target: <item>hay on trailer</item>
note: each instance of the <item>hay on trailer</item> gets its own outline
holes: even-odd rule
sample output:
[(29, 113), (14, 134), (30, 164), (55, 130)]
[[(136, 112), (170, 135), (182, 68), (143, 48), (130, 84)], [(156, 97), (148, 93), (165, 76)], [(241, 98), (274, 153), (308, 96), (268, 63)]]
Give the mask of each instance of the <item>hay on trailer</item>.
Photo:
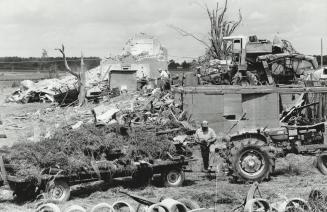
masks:
[(174, 151), (174, 146), (172, 142), (172, 137), (178, 133), (164, 134), (157, 135), (156, 132), (169, 129), (176, 127), (176, 123), (169, 122), (165, 125), (142, 125), (131, 128), (127, 128), (118, 124), (97, 127), (92, 124), (86, 124), (75, 130), (71, 130), (61, 129), (56, 132), (53, 137), (33, 143), (18, 143), (14, 145), (9, 149), (10, 153), (5, 156), (6, 162), (11, 164), (15, 164), (15, 168), (10, 170), (10, 174), (23, 177), (32, 176), (38, 176), (42, 169), (53, 167), (64, 170), (65, 174), (77, 173), (81, 171), (93, 170), (91, 162), (103, 159), (103, 156), (110, 160), (117, 158), (111, 156), (118, 154), (122, 164), (130, 163), (130, 161), (141, 160), (165, 159), (167, 152)]

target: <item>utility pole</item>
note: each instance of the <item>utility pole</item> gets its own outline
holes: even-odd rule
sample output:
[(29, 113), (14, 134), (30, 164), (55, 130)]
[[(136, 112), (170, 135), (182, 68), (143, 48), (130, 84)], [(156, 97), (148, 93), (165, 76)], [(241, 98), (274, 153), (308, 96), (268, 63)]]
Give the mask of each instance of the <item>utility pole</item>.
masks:
[(323, 67), (323, 38), (321, 38), (321, 67)]

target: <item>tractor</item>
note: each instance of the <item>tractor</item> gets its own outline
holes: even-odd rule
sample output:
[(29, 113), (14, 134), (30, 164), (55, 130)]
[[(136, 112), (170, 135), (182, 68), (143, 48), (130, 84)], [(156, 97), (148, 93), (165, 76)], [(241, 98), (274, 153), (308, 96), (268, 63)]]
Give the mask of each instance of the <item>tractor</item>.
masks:
[(228, 165), (228, 172), (234, 180), (249, 181), (262, 181), (268, 179), (275, 169), (275, 159), (279, 157), (284, 157), (290, 153), (305, 155), (317, 156), (317, 167), (323, 174), (327, 174), (327, 146), (324, 141), (325, 122), (315, 124), (299, 126), (293, 125), (287, 125), (276, 128), (268, 129), (266, 128), (258, 129), (239, 134), (232, 134), (227, 141), (227, 149), (224, 150), (224, 156)]

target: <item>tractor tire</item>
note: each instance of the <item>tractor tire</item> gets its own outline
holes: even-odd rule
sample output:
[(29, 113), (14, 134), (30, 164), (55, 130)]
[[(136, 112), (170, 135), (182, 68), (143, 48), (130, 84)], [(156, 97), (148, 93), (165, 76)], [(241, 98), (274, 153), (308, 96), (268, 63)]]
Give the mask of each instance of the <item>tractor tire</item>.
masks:
[(327, 175), (327, 152), (324, 152), (320, 154), (317, 158), (317, 163), (316, 161), (317, 167), (319, 170), (323, 175)]
[(264, 150), (261, 141), (256, 139), (251, 139), (245, 142), (241, 142), (241, 144), (236, 147), (232, 149), (232, 165), (233, 175), (239, 180), (249, 182), (261, 182), (265, 180), (269, 179), (270, 175), (273, 171), (274, 167), (274, 161), (267, 151)]
[(165, 187), (179, 187), (183, 185), (185, 178), (185, 174), (182, 169), (170, 169), (172, 170), (168, 170), (168, 171), (161, 174), (162, 180)]
[(64, 202), (70, 199), (70, 188), (68, 184), (64, 181), (60, 180), (56, 180), (50, 184), (46, 190), (47, 196), (50, 199), (59, 202)]

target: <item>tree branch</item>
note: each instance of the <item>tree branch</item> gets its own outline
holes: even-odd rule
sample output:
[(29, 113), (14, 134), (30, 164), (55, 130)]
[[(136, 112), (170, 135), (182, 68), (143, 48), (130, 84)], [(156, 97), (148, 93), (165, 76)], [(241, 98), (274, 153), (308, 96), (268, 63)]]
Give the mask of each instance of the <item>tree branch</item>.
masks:
[(80, 75), (72, 71), (68, 64), (65, 53), (64, 50), (65, 52), (65, 50), (63, 43), (61, 49), (59, 48), (54, 49), (57, 50), (62, 54), (64, 61), (66, 71), (68, 72), (79, 79), (80, 77)]
[(210, 48), (210, 44), (209, 46), (206, 42), (199, 38), (195, 35), (180, 28), (173, 25), (169, 25), (169, 27), (170, 27), (176, 31), (183, 36), (187, 36), (192, 37), (196, 40), (203, 44), (204, 45), (208, 48)]

